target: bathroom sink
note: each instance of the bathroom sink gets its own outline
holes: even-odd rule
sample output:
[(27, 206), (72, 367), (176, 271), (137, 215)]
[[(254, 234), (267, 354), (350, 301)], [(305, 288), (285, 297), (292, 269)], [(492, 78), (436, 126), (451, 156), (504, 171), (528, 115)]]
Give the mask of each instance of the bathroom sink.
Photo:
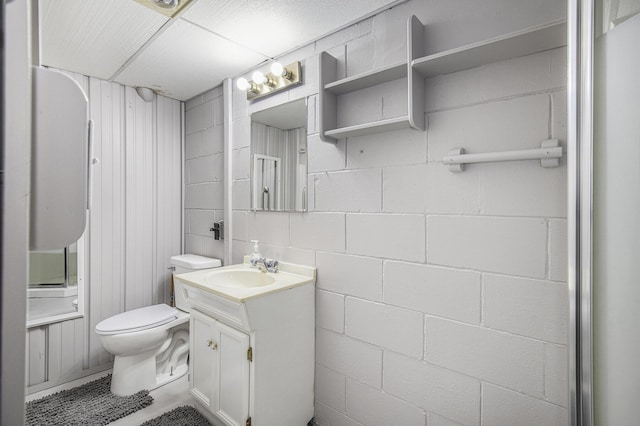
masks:
[[(185, 290), (185, 297), (196, 297), (193, 288), (218, 295), (235, 302), (241, 303), (248, 300), (310, 283), (315, 283), (316, 275), (316, 268), (284, 262), (279, 262), (279, 271), (275, 273), (269, 272), (262, 272), (258, 269), (250, 265), (248, 255), (243, 263), (210, 269), (206, 269), (175, 275), (176, 279), (180, 280)], [(186, 293), (192, 292), (190, 296)]]
[(237, 269), (231, 270), (210, 271), (204, 278), (206, 283), (224, 287), (242, 288), (246, 288), (270, 285), (274, 283), (275, 279), (272, 274), (265, 273), (258, 270)]

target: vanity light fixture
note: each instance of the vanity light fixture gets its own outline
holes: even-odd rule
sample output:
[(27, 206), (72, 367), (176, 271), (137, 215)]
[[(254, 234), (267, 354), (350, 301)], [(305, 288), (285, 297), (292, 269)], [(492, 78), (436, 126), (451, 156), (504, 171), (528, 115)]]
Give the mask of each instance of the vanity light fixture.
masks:
[(270, 67), (271, 72), (265, 75), (262, 71), (256, 70), (252, 75), (252, 80), (249, 81), (245, 78), (239, 78), (236, 83), (238, 89), (242, 90), (247, 92), (247, 99), (252, 101), (296, 86), (302, 84), (302, 76), (301, 63), (298, 61), (284, 67), (280, 63), (274, 62)]

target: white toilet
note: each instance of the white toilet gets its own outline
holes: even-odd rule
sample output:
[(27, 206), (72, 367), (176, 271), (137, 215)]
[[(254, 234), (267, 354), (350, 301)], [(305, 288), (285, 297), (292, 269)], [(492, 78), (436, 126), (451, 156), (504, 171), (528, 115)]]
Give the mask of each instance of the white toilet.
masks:
[[(121, 313), (106, 319), (97, 324), (95, 329), (105, 349), (115, 356), (112, 375), (111, 392), (121, 396), (130, 395), (144, 389), (150, 390), (175, 380), (188, 372), (189, 336), (189, 308), (186, 304), (180, 282), (175, 279), (174, 288), (176, 309), (164, 304), (149, 306)], [(212, 268), (221, 266), (221, 260), (190, 254), (171, 257), (171, 263), (174, 268), (174, 275), (195, 270)]]

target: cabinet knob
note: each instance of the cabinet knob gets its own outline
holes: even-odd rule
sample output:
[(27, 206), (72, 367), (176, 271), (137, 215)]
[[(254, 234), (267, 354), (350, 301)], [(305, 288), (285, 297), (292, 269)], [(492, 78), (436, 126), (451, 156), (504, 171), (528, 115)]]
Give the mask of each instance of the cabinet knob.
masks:
[(210, 346), (212, 350), (217, 350), (218, 346), (218, 344), (211, 339), (208, 339), (207, 341), (207, 345), (209, 348)]

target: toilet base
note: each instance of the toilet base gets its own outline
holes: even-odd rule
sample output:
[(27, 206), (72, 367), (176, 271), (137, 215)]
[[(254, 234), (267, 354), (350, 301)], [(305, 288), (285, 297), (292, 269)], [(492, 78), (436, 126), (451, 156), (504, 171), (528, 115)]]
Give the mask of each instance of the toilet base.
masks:
[(168, 337), (159, 349), (156, 349), (139, 354), (128, 356), (115, 356), (112, 375), (111, 392), (119, 396), (126, 396), (134, 394), (142, 390), (151, 390), (180, 378), (188, 372), (188, 356), (189, 352), (188, 341), (188, 323), (170, 330)]

